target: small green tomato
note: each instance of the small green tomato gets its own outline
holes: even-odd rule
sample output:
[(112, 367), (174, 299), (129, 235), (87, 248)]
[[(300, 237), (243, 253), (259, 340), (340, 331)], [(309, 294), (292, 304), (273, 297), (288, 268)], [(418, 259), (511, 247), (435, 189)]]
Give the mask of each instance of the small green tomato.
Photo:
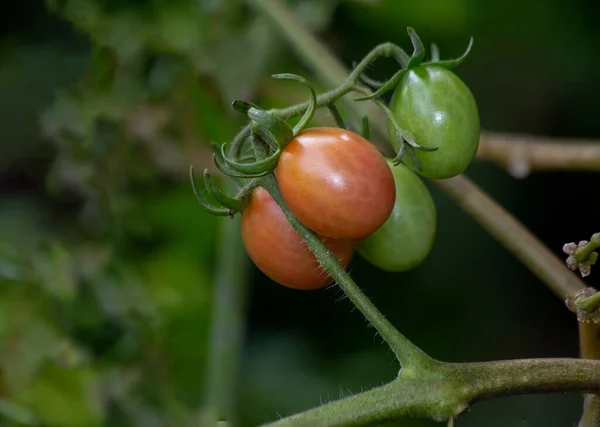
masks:
[(414, 268), (426, 259), (430, 252), (434, 243), (436, 232), (436, 212), (435, 205), (428, 189), (420, 178), (404, 165), (393, 166), (392, 162), (388, 160), (393, 174), (396, 186), (396, 197), (393, 209), (386, 222), (375, 232), (357, 244), (357, 252), (370, 263), (384, 270), (392, 272), (400, 272)]
[[(426, 147), (438, 147), (437, 151), (414, 150), (423, 169), (420, 172), (409, 155), (404, 155), (403, 160), (412, 170), (428, 178), (437, 179), (446, 179), (464, 172), (471, 163), (478, 149), (480, 134), (480, 123), (478, 109), (472, 93), (462, 80), (447, 68), (430, 64), (408, 69), (396, 89), (390, 102), (390, 108), (400, 128), (410, 132), (416, 139), (417, 143)], [(396, 145), (395, 130), (390, 122), (388, 128), (392, 142)]]

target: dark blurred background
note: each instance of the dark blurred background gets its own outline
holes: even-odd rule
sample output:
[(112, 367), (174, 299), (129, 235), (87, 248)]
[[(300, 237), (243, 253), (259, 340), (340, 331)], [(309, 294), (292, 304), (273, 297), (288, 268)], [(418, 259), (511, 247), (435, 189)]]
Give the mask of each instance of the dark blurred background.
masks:
[[(187, 176), (187, 166), (211, 167), (209, 143), (228, 141), (245, 122), (228, 107), (232, 99), (243, 98), (271, 107), (284, 106), (304, 95), (301, 88), (272, 81), (268, 76), (279, 71), (309, 75), (276, 28), (240, 1), (224, 0), (25, 0), (5, 4), (0, 20), (0, 426), (195, 426), (202, 403), (218, 231), (222, 220), (206, 214), (194, 199)], [(473, 0), (368, 1), (314, 0), (288, 2), (300, 17), (348, 66), (380, 42), (389, 40), (411, 49), (405, 28), (412, 25), (427, 44), (436, 41), (444, 58), (459, 56), (471, 35), (476, 38), (473, 53), (456, 71), (476, 94), (484, 130), (593, 138), (599, 137), (598, 105), (600, 56), (599, 3), (582, 0), (479, 1)], [(438, 211), (438, 237), (428, 261), (407, 274), (383, 274), (356, 256), (350, 267), (355, 278), (382, 311), (406, 335), (434, 357), (449, 361), (478, 361), (509, 358), (578, 356), (577, 322), (557, 297), (444, 195), (432, 188)], [(243, 426), (254, 426), (387, 381), (398, 373), (394, 357), (336, 288), (303, 293), (276, 285), (251, 268), (247, 333), (242, 360), (239, 411)], [(518, 181), (494, 165), (475, 163), (466, 174), (521, 220), (560, 257), (563, 243), (585, 239), (598, 230), (597, 191), (600, 175), (572, 172), (536, 174)], [(572, 395), (511, 397), (477, 405), (457, 422), (459, 426), (573, 426), (581, 411), (581, 397)], [(383, 60), (372, 71), (373, 76), (390, 76), (394, 65)], [(432, 422), (405, 419), (389, 426), (431, 426)], [(598, 275), (593, 272), (586, 282), (598, 286)]]

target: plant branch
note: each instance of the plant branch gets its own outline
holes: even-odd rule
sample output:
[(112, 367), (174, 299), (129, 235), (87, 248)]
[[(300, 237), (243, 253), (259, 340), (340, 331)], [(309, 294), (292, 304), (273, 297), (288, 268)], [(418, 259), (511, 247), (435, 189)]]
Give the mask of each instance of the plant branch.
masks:
[(327, 248), (316, 234), (301, 223), (291, 212), (286, 205), (280, 193), (275, 177), (271, 174), (264, 179), (261, 184), (271, 195), (276, 202), (281, 208), (290, 224), (299, 235), (304, 239), (310, 250), (314, 253), (325, 270), (335, 281), (364, 316), (369, 323), (376, 329), (395, 354), (402, 366), (403, 370), (416, 368), (431, 363), (432, 359), (397, 330), (364, 294), (346, 271), (340, 264), (333, 253)]
[[(219, 421), (227, 421), (229, 427), (235, 425), (236, 392), (239, 368), (239, 357), (244, 340), (245, 316), (246, 311), (247, 269), (249, 265), (239, 232), (239, 217), (220, 221), (218, 260), (213, 291), (212, 314), (205, 397), (205, 407), (202, 414), (203, 426), (217, 426)], [(234, 180), (227, 179), (228, 190), (235, 190)]]
[(600, 171), (600, 141), (555, 138), (551, 139), (528, 135), (512, 135), (488, 132), (482, 132), (476, 158), (481, 161), (495, 163), (507, 170), (509, 174), (516, 178), (524, 178), (534, 171), (565, 170)]
[(573, 359), (531, 359), (494, 362), (459, 364), (450, 364), (435, 362), (429, 370), (420, 372), (418, 376), (401, 373), (397, 379), (387, 384), (353, 396), (331, 402), (310, 410), (265, 425), (262, 427), (303, 427), (358, 426), (388, 421), (404, 417), (423, 417), (440, 421), (453, 418), (463, 412), (470, 404), (502, 396), (536, 393), (551, 393), (567, 391), (581, 393), (600, 392), (600, 361)]

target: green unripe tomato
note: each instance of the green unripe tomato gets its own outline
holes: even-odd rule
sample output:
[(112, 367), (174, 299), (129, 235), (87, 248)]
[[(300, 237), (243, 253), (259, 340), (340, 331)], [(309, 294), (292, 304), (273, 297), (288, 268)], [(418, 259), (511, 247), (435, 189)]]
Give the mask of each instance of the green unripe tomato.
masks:
[[(403, 161), (415, 172), (432, 179), (446, 179), (457, 175), (465, 171), (472, 161), (478, 148), (480, 135), (480, 123), (478, 109), (472, 93), (462, 80), (448, 69), (434, 65), (423, 65), (407, 70), (395, 91), (390, 102), (390, 108), (401, 128), (410, 132), (415, 137), (418, 144), (428, 147), (438, 147), (438, 150), (430, 152), (415, 150), (423, 171), (418, 170), (409, 155), (403, 155)], [(392, 125), (388, 122), (388, 128), (393, 144), (396, 144), (395, 131)]]
[(392, 211), (386, 222), (375, 232), (357, 244), (356, 250), (364, 258), (372, 264), (384, 270), (392, 272), (400, 272), (414, 268), (427, 258), (432, 248), (435, 239), (437, 222), (435, 205), (428, 189), (420, 177), (413, 173), (409, 168), (402, 164), (395, 166), (388, 160), (393, 174), (396, 186), (396, 200)]

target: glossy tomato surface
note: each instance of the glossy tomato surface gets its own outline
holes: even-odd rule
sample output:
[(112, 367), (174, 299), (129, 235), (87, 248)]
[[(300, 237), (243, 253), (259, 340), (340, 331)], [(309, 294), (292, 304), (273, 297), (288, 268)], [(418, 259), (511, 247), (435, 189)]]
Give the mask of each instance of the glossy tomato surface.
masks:
[(358, 134), (340, 128), (328, 127), (309, 128), (297, 135), (283, 150), (276, 169), (276, 175), (283, 198), (290, 209), (302, 223), (320, 235), (336, 238), (349, 239), (362, 239), (377, 230), (385, 221), (393, 208), (395, 197), (394, 179), (384, 157), (371, 143)]
[[(437, 151), (430, 152), (415, 150), (423, 170), (419, 171), (410, 157), (406, 154), (402, 160), (414, 171), (428, 178), (443, 179), (455, 176), (465, 171), (472, 161), (478, 148), (480, 135), (480, 123), (477, 105), (471, 92), (461, 79), (448, 69), (433, 65), (425, 65), (408, 70), (397, 87), (390, 102), (390, 108), (401, 128), (410, 132), (419, 144), (428, 147), (438, 147)], [(394, 128), (388, 123), (388, 129), (393, 142), (396, 141)]]
[(420, 178), (407, 167), (402, 164), (394, 166), (390, 163), (396, 184), (396, 201), (391, 214), (385, 223), (373, 234), (357, 244), (357, 250), (359, 254), (371, 263), (384, 270), (394, 272), (406, 271), (415, 267), (425, 260), (432, 249), (435, 239), (437, 222), (435, 205), (428, 189)]
[[(310, 290), (323, 287), (331, 283), (332, 279), (322, 268), (315, 257), (306, 244), (288, 222), (283, 212), (271, 196), (265, 189), (259, 187), (254, 190), (249, 203), (242, 213), (241, 228), (241, 233), (244, 245), (251, 259), (263, 273), (276, 282), (287, 287), (303, 290)], [(346, 240), (323, 239), (327, 247), (333, 252), (344, 267), (349, 263), (354, 253), (353, 242)]]

